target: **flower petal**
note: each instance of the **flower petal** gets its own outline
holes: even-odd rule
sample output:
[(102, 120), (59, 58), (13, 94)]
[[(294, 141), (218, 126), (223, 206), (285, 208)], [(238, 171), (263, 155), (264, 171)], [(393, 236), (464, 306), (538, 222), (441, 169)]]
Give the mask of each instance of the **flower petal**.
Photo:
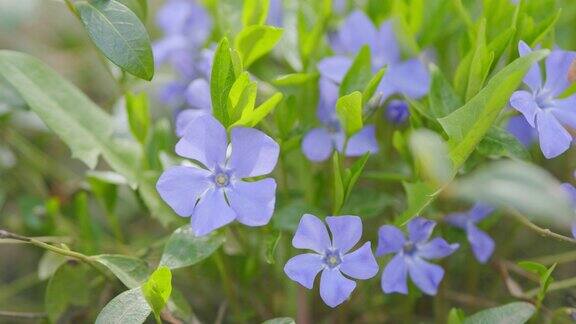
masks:
[[(536, 91), (542, 88), (542, 83), (541, 72), (540, 68), (539, 63), (535, 63), (530, 69), (523, 79), (524, 83), (530, 87), (532, 91)], [(524, 41), (520, 41), (518, 48), (520, 56), (524, 56), (532, 52), (532, 50)]]
[(298, 255), (288, 260), (284, 268), (284, 271), (289, 278), (299, 283), (303, 286), (309, 289), (313, 288), (315, 278), (324, 266), (322, 262), (322, 256), (314, 253), (307, 253)]
[(527, 91), (517, 91), (512, 94), (510, 101), (510, 105), (515, 109), (524, 115), (526, 120), (530, 126), (535, 127), (535, 118), (537, 113), (541, 110), (537, 104), (534, 98), (533, 94)]
[(470, 220), (470, 217), (468, 213), (465, 213), (460, 212), (456, 213), (452, 213), (444, 217), (444, 220), (451, 225), (462, 229), (466, 229), (465, 228)]
[(379, 256), (391, 253), (395, 253), (401, 251), (405, 242), (404, 234), (397, 227), (389, 225), (384, 225), (379, 228), (378, 234), (378, 243), (376, 255)]
[(346, 156), (359, 156), (363, 155), (368, 152), (373, 153), (378, 152), (379, 148), (375, 133), (375, 125), (368, 125), (352, 136), (350, 138), (346, 150)]
[(264, 175), (272, 172), (276, 165), (279, 153), (279, 146), (272, 138), (260, 131), (252, 128), (240, 127), (234, 127), (231, 132), (231, 142), (232, 150), (229, 164), (237, 176), (243, 178)]
[(403, 294), (408, 294), (407, 279), (407, 275), (408, 271), (404, 256), (400, 254), (396, 254), (392, 259), (386, 266), (383, 272), (381, 282), (381, 286), (384, 293), (391, 293), (395, 292)]
[(492, 254), (495, 248), (495, 244), (493, 240), (488, 234), (481, 230), (474, 224), (469, 224), (466, 231), (468, 240), (470, 243), (474, 254), (477, 260), (481, 263), (486, 263)]
[(576, 223), (573, 223), (572, 228), (572, 235), (576, 240)]
[(409, 222), (407, 226), (408, 228), (408, 232), (410, 241), (417, 243), (427, 241), (430, 237), (437, 222), (420, 217), (416, 217)]
[(339, 94), (339, 85), (330, 80), (326, 78), (321, 78), (319, 82), (319, 100), (317, 110), (317, 116), (321, 123), (327, 126), (331, 126), (335, 124), (335, 123), (339, 124), (336, 113), (335, 107)]
[(554, 101), (555, 107), (549, 109), (556, 118), (563, 124), (568, 125), (573, 128), (576, 128), (576, 95), (567, 98), (561, 99), (557, 99)]
[(549, 159), (553, 158), (565, 152), (570, 146), (572, 140), (571, 136), (558, 121), (551, 112), (544, 110), (538, 113), (536, 117), (537, 121), (537, 127), (539, 135), (540, 147), (545, 157)]
[(222, 125), (211, 115), (203, 115), (190, 122), (186, 128), (184, 136), (178, 142), (176, 146), (176, 153), (181, 156), (195, 160), (200, 162), (210, 169), (214, 169), (215, 165), (223, 165), (226, 157), (227, 139), (226, 131)]
[(427, 67), (418, 59), (412, 59), (396, 64), (390, 66), (383, 79), (390, 83), (394, 86), (395, 91), (403, 94), (413, 99), (417, 99), (423, 96), (428, 92), (430, 85), (430, 76)]
[(337, 268), (332, 269), (328, 268), (325, 268), (322, 273), (320, 283), (320, 295), (323, 301), (329, 306), (333, 308), (337, 306), (349, 298), (349, 297), (356, 286), (355, 282), (343, 276)]
[(208, 188), (209, 184), (208, 180), (209, 174), (206, 170), (196, 168), (180, 166), (174, 166), (163, 172), (156, 185), (157, 190), (163, 200), (180, 216), (188, 216), (192, 215), (195, 206), (198, 199)]
[(202, 236), (208, 234), (214, 230), (223, 226), (233, 221), (236, 217), (236, 213), (230, 207), (226, 201), (222, 190), (211, 188), (201, 198), (193, 212), (191, 222), (192, 229), (197, 236)]
[(460, 247), (458, 243), (451, 244), (447, 243), (443, 238), (438, 237), (433, 239), (426, 243), (419, 246), (417, 252), (420, 257), (427, 259), (436, 259), (443, 258), (451, 254)]
[(345, 56), (333, 56), (322, 59), (317, 65), (317, 68), (322, 78), (326, 78), (334, 82), (339, 83), (341, 82), (352, 63), (351, 59)]
[(293, 246), (297, 248), (313, 250), (320, 254), (324, 254), (327, 249), (331, 247), (331, 243), (329, 235), (325, 225), (320, 219), (313, 215), (309, 214), (304, 214), (301, 219), (292, 241)]
[(356, 216), (349, 216), (334, 216), (326, 217), (325, 221), (326, 221), (332, 235), (332, 247), (339, 250), (342, 254), (347, 253), (350, 249), (356, 245), (360, 239), (362, 234), (362, 223), (360, 217)]
[(209, 112), (212, 110), (211, 103), (210, 87), (207, 81), (203, 78), (199, 78), (191, 82), (187, 88), (186, 93), (186, 98), (187, 102), (191, 107)]
[(355, 54), (365, 45), (372, 47), (378, 42), (376, 28), (368, 16), (360, 10), (356, 10), (348, 16), (338, 30), (337, 42), (334, 47), (334, 50), (340, 52), (340, 54)]
[(387, 20), (380, 25), (377, 36), (377, 41), (372, 48), (373, 54), (372, 62), (374, 68), (379, 69), (386, 65), (391, 65), (400, 61), (400, 51), (393, 27), (393, 20)]
[(180, 137), (184, 136), (187, 126), (195, 119), (206, 114), (206, 111), (198, 109), (184, 109), (176, 116), (175, 131), (177, 136)]
[(243, 224), (250, 226), (261, 226), (267, 224), (272, 216), (274, 210), (275, 204), (276, 183), (274, 179), (268, 178), (259, 181), (249, 182), (239, 181), (234, 184), (233, 188), (227, 191), (227, 197), (232, 208), (236, 212), (238, 221)]
[(572, 206), (572, 207), (576, 209), (576, 187), (569, 183), (562, 183), (560, 186), (562, 189), (568, 196), (571, 202)]
[(537, 132), (534, 127), (530, 126), (526, 120), (524, 116), (518, 115), (520, 116), (514, 116), (509, 119), (506, 129), (520, 141), (525, 147), (529, 147), (533, 144), (537, 137)]
[(419, 287), (425, 294), (432, 295), (436, 295), (438, 287), (442, 279), (444, 274), (444, 270), (440, 266), (433, 264), (427, 262), (417, 257), (413, 258), (410, 258), (410, 260), (407, 264), (409, 273), (412, 280), (418, 288)]
[(379, 267), (375, 259), (371, 249), (371, 242), (367, 242), (355, 251), (345, 255), (340, 266), (340, 270), (345, 274), (353, 278), (365, 280), (373, 277), (379, 272)]
[(576, 59), (576, 52), (572, 52), (560, 50), (553, 50), (547, 57), (545, 62), (546, 70), (546, 81), (543, 89), (549, 90), (554, 98), (558, 96), (571, 84), (568, 78), (568, 74), (571, 63)]
[(482, 220), (494, 212), (494, 208), (493, 207), (486, 204), (480, 203), (476, 203), (469, 212), (471, 220), (475, 223), (476, 223)]
[(334, 146), (331, 134), (323, 128), (315, 128), (306, 134), (302, 142), (302, 149), (305, 156), (310, 160), (316, 162), (320, 162), (325, 160), (329, 158), (333, 150)]

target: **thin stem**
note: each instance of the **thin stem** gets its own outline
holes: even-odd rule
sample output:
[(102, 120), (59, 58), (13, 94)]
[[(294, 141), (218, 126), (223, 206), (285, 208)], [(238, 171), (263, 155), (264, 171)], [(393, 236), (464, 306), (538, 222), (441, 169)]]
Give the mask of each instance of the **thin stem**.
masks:
[(3, 230), (0, 229), (0, 240), (7, 239), (17, 240), (28, 243), (33, 245), (50, 251), (61, 255), (70, 257), (81, 261), (87, 264), (93, 268), (98, 272), (108, 279), (113, 280), (108, 274), (95, 265), (95, 261), (91, 257), (78, 252), (73, 251), (66, 249), (57, 247), (35, 239), (33, 238), (20, 235)]
[[(551, 283), (547, 291), (549, 292), (552, 291), (560, 290), (570, 288), (576, 286), (576, 277), (571, 278)], [(526, 297), (531, 298), (535, 297), (538, 293), (540, 289), (541, 288), (535, 288), (525, 293)]]
[(222, 250), (218, 250), (214, 255), (214, 260), (216, 264), (219, 273), (222, 278), (224, 289), (230, 304), (231, 304), (232, 308), (236, 314), (240, 314), (240, 308), (237, 302), (232, 284), (231, 278), (229, 274), (226, 269), (222, 255), (223, 254)]
[(563, 263), (567, 263), (576, 261), (576, 251), (569, 251), (571, 252), (567, 252), (554, 255), (538, 257), (531, 260), (532, 261), (546, 265), (551, 265), (555, 263), (561, 264)]
[(551, 230), (546, 228), (542, 228), (533, 223), (524, 216), (515, 210), (510, 210), (510, 214), (520, 223), (524, 225), (530, 229), (544, 237), (548, 237), (553, 238), (559, 241), (576, 244), (576, 239), (571, 238), (551, 231)]
[(22, 312), (8, 311), (0, 310), (0, 317), (10, 317), (14, 318), (31, 319), (37, 319), (46, 318), (48, 314), (44, 313), (26, 312)]

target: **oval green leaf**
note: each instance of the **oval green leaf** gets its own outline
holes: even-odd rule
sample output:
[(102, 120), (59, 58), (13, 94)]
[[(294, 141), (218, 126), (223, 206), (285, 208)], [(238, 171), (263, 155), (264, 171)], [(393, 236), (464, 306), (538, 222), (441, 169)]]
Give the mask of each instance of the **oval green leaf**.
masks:
[(171, 236), (164, 250), (159, 266), (166, 266), (172, 269), (180, 268), (192, 265), (197, 263), (208, 257), (219, 248), (224, 241), (224, 237), (219, 234), (212, 234), (200, 237), (194, 235), (190, 228), (190, 225), (186, 225), (176, 230)]
[(94, 1), (81, 1), (76, 4), (76, 8), (80, 18), (84, 25), (91, 39), (102, 53), (112, 62), (127, 72), (145, 80), (151, 80), (154, 74), (154, 65), (152, 51), (148, 34), (144, 26), (136, 14), (123, 4), (113, 0), (98, 0)]

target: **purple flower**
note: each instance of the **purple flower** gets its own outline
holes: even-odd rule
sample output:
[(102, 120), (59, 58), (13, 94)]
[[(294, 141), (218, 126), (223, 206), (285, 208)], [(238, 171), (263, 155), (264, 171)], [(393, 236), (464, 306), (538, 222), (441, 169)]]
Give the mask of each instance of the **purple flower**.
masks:
[[(576, 189), (572, 184), (568, 183), (562, 183), (561, 186), (564, 191), (568, 194), (572, 204), (573, 207), (576, 211)], [(572, 235), (575, 239), (576, 237), (576, 223), (575, 221), (572, 225)]]
[(153, 47), (156, 65), (159, 65), (165, 62), (170, 62), (178, 72), (188, 76), (194, 73), (194, 66), (192, 58), (206, 41), (210, 35), (212, 30), (212, 21), (210, 16), (203, 7), (197, 4), (192, 0), (170, 0), (159, 10), (156, 19), (157, 25), (163, 30), (165, 35), (163, 39), (155, 43)]
[(477, 202), (468, 212), (462, 213), (454, 213), (446, 216), (446, 221), (452, 225), (462, 229), (466, 231), (468, 241), (471, 245), (474, 255), (480, 263), (486, 263), (493, 253), (495, 246), (493, 239), (488, 234), (477, 227), (477, 223), (479, 222), (491, 214), (495, 210), (491, 207)]
[(511, 134), (517, 138), (520, 143), (527, 147), (531, 146), (536, 140), (538, 136), (538, 134), (535, 129), (531, 127), (523, 116), (512, 116), (508, 121), (506, 128)]
[[(317, 162), (323, 161), (329, 158), (335, 148), (339, 151), (343, 150), (345, 138), (345, 134), (337, 117), (335, 107), (338, 96), (338, 86), (328, 79), (320, 78), (320, 97), (317, 111), (317, 115), (323, 127), (311, 129), (304, 137), (302, 144), (303, 153), (309, 160)], [(348, 156), (360, 156), (368, 152), (374, 153), (378, 151), (378, 144), (375, 135), (375, 127), (372, 125), (368, 125), (349, 138), (345, 154)]]
[[(546, 59), (546, 80), (544, 84), (541, 77), (539, 65), (534, 65), (524, 78), (524, 83), (531, 89), (527, 91), (523, 90), (514, 92), (510, 100), (510, 105), (523, 114), (526, 120), (530, 126), (537, 129), (541, 149), (545, 157), (549, 159), (558, 156), (568, 149), (572, 141), (572, 136), (563, 125), (567, 125), (571, 127), (576, 127), (576, 94), (563, 99), (559, 97), (570, 84), (568, 77), (570, 65), (576, 58), (576, 52), (571, 52), (560, 50), (553, 50)], [(522, 57), (533, 50), (525, 43), (521, 41), (519, 45), (519, 52)]]
[(410, 114), (408, 105), (405, 101), (399, 100), (391, 100), (387, 107), (385, 114), (386, 118), (393, 124), (402, 124), (406, 122)]
[(164, 201), (179, 215), (185, 217), (191, 216), (191, 226), (196, 235), (204, 235), (235, 220), (249, 226), (260, 226), (268, 223), (274, 211), (276, 183), (272, 178), (245, 182), (245, 179), (268, 174), (275, 168), (279, 152), (279, 146), (275, 141), (260, 131), (252, 128), (236, 127), (231, 130), (230, 154), (226, 154), (228, 147), (226, 129), (211, 115), (204, 115), (193, 120), (186, 129), (185, 133), (176, 146), (176, 153), (181, 156), (199, 162), (203, 167), (185, 166), (175, 166), (168, 169), (163, 173), (157, 183), (157, 190)]
[(283, 0), (270, 0), (269, 5), (269, 7), (267, 19), (267, 24), (270, 25), (278, 27), (282, 27), (283, 25), (283, 16), (284, 12), (283, 7)]
[(401, 93), (411, 98), (420, 98), (428, 92), (430, 81), (429, 73), (425, 65), (418, 59), (401, 60), (400, 49), (393, 28), (392, 20), (385, 21), (378, 30), (370, 19), (361, 11), (356, 11), (348, 16), (339, 30), (330, 40), (333, 49), (336, 55), (326, 58), (319, 62), (318, 67), (321, 75), (337, 83), (341, 82), (352, 63), (353, 57), (364, 45), (368, 45), (371, 51), (372, 67), (375, 73), (386, 65), (388, 68), (378, 88), (383, 100), (396, 93)]
[(449, 244), (443, 239), (439, 237), (429, 240), (436, 223), (417, 216), (408, 223), (408, 241), (404, 237), (402, 231), (395, 226), (385, 225), (379, 229), (379, 240), (376, 254), (379, 256), (392, 253), (397, 253), (384, 269), (381, 283), (384, 293), (398, 292), (404, 294), (408, 294), (407, 275), (425, 294), (435, 295), (444, 274), (444, 270), (440, 266), (429, 263), (424, 259), (436, 259), (445, 257), (453, 253), (460, 246), (456, 244)]
[(360, 240), (362, 233), (362, 222), (358, 216), (347, 216), (325, 217), (331, 233), (331, 238), (323, 222), (315, 216), (306, 213), (301, 219), (297, 230), (292, 241), (293, 247), (311, 250), (316, 253), (307, 253), (298, 255), (290, 259), (285, 265), (284, 270), (288, 277), (307, 288), (312, 289), (314, 281), (318, 273), (322, 271), (320, 282), (320, 296), (329, 307), (336, 307), (350, 297), (357, 284), (346, 276), (361, 280), (369, 279), (375, 276), (379, 269), (378, 265), (373, 255), (370, 242), (366, 242), (359, 248), (353, 252), (349, 252)]
[(189, 108), (183, 110), (177, 115), (176, 122), (176, 133), (178, 137), (184, 136), (186, 128), (195, 118), (208, 114), (211, 114), (212, 110), (210, 91), (210, 86), (206, 80), (201, 78), (193, 81), (189, 84), (185, 91), (186, 102), (187, 102)]

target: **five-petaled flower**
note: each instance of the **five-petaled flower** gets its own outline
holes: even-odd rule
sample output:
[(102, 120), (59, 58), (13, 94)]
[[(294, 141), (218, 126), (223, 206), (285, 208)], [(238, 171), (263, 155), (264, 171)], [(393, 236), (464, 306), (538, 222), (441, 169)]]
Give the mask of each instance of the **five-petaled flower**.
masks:
[(284, 270), (288, 277), (307, 288), (312, 289), (314, 281), (318, 273), (322, 271), (320, 282), (320, 296), (329, 307), (336, 307), (350, 297), (357, 284), (352, 280), (345, 276), (364, 280), (374, 277), (377, 273), (379, 268), (372, 252), (370, 242), (365, 243), (355, 251), (349, 252), (360, 240), (362, 233), (362, 222), (358, 216), (339, 216), (325, 217), (332, 236), (331, 238), (323, 222), (315, 216), (306, 213), (301, 219), (298, 228), (292, 241), (293, 247), (312, 250), (316, 253), (307, 253), (298, 255), (290, 259), (285, 265)]
[(451, 254), (460, 246), (456, 243), (450, 244), (438, 237), (428, 241), (436, 224), (436, 222), (419, 217), (416, 217), (408, 223), (408, 240), (406, 240), (401, 230), (394, 226), (384, 225), (379, 230), (379, 240), (376, 254), (379, 256), (392, 253), (397, 253), (386, 266), (383, 272), (381, 284), (384, 293), (398, 292), (404, 294), (408, 294), (407, 277), (409, 275), (413, 282), (426, 294), (435, 295), (444, 274), (444, 270), (440, 266), (429, 263), (424, 259), (436, 259), (445, 257)]
[(329, 79), (337, 83), (341, 82), (352, 63), (353, 57), (364, 45), (370, 46), (372, 69), (377, 71), (387, 65), (387, 70), (378, 87), (378, 91), (382, 96), (383, 101), (393, 94), (400, 93), (417, 100), (428, 92), (430, 81), (429, 73), (425, 65), (418, 59), (401, 60), (400, 48), (394, 32), (392, 20), (385, 21), (378, 29), (362, 11), (356, 11), (348, 16), (338, 31), (330, 40), (331, 46), (336, 55), (321, 60), (318, 65), (321, 76)]
[(168, 169), (163, 173), (157, 183), (157, 189), (160, 195), (174, 210), (178, 215), (186, 217), (191, 216), (191, 227), (197, 236), (204, 235), (235, 220), (249, 226), (261, 226), (267, 224), (272, 216), (275, 205), (276, 181), (271, 178), (247, 182), (246, 179), (264, 175), (272, 172), (276, 164), (279, 152), (279, 146), (275, 141), (260, 131), (252, 128), (236, 127), (231, 130), (230, 154), (227, 154), (228, 148), (227, 134), (225, 129), (212, 115), (204, 115), (193, 120), (187, 127), (184, 135), (176, 145), (176, 154), (200, 162), (203, 167), (183, 166), (175, 166)]
[[(565, 129), (564, 124), (576, 128), (576, 94), (565, 98), (560, 98), (561, 94), (569, 87), (570, 83), (568, 76), (571, 63), (576, 59), (576, 52), (572, 52), (560, 50), (553, 50), (545, 60), (546, 72), (546, 80), (543, 84), (539, 64), (534, 65), (524, 77), (524, 83), (531, 89), (528, 91), (522, 90), (514, 92), (510, 100), (510, 105), (524, 115), (530, 126), (537, 129), (541, 150), (546, 158), (553, 158), (563, 153), (570, 147), (572, 140), (572, 135)], [(519, 45), (519, 52), (522, 57), (533, 50), (525, 43), (521, 41)]]
[(466, 231), (467, 238), (472, 248), (475, 258), (481, 263), (486, 263), (493, 253), (495, 246), (494, 240), (485, 232), (480, 230), (476, 224), (494, 212), (494, 208), (490, 206), (480, 203), (476, 203), (468, 212), (462, 213), (454, 213), (446, 216), (445, 220), (450, 224)]
[[(343, 151), (344, 142), (346, 136), (337, 117), (335, 107), (338, 96), (338, 86), (329, 80), (322, 78), (320, 80), (320, 97), (317, 112), (318, 118), (322, 124), (322, 127), (314, 128), (306, 134), (302, 142), (302, 149), (304, 154), (309, 160), (317, 162), (323, 161), (329, 158), (335, 147), (339, 151)], [(360, 156), (369, 152), (373, 153), (378, 151), (378, 145), (375, 134), (375, 127), (372, 125), (367, 125), (349, 138), (345, 154), (347, 156)]]
[(402, 124), (406, 122), (410, 115), (409, 107), (407, 102), (402, 100), (391, 100), (386, 108), (385, 115), (388, 121), (394, 124)]

